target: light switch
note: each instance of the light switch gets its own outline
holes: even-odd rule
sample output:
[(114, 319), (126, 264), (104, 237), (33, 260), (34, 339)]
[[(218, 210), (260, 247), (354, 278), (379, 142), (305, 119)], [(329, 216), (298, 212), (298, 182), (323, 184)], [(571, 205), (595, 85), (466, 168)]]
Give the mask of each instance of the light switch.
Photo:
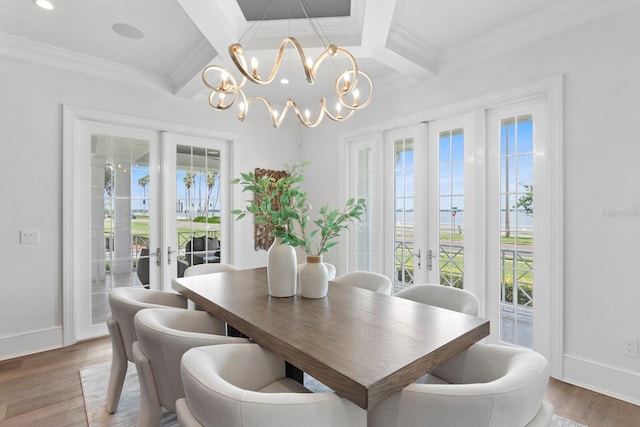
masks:
[(40, 231), (35, 229), (24, 229), (20, 231), (20, 244), (40, 244)]

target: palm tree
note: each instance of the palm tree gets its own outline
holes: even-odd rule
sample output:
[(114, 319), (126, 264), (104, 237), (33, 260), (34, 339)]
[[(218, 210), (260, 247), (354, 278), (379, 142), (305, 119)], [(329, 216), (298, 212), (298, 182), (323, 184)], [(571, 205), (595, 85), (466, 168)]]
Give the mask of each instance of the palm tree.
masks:
[(187, 171), (184, 178), (183, 179), (184, 185), (187, 191), (186, 198), (187, 196), (187, 218), (191, 220), (191, 188), (194, 182), (194, 174), (193, 170), (188, 170), (190, 171)]
[[(206, 179), (207, 185), (207, 211), (208, 213), (209, 204), (212, 194), (216, 178), (219, 174), (219, 172), (213, 171), (208, 171)], [(217, 192), (212, 206), (214, 211), (217, 204), (219, 192)]]
[(146, 188), (149, 183), (150, 178), (149, 175), (146, 175), (138, 179), (138, 185), (142, 187), (143, 189), (143, 205), (145, 205), (148, 213), (148, 207), (146, 204)]

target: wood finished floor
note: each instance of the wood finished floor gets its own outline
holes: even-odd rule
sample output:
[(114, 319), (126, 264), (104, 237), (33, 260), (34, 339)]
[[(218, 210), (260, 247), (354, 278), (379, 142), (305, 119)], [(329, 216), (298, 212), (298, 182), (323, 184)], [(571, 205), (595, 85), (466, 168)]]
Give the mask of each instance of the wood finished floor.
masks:
[[(88, 426), (80, 382), (79, 373), (81, 368), (111, 360), (111, 343), (107, 338), (77, 344), (73, 346), (0, 362), (0, 426), (55, 426), (59, 427), (68, 426)], [(556, 380), (550, 379), (546, 397), (554, 406), (554, 413), (561, 416), (592, 427), (640, 427), (640, 407)]]

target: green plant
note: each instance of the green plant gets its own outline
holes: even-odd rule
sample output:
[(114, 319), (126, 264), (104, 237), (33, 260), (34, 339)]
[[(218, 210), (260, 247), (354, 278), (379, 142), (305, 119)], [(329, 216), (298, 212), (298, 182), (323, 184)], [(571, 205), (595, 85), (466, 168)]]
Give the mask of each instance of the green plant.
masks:
[[(238, 221), (248, 214), (253, 214), (255, 222), (259, 224), (269, 224), (273, 226), (274, 235), (283, 239), (283, 242), (295, 247), (300, 247), (307, 256), (321, 255), (337, 244), (336, 240), (339, 236), (342, 230), (347, 229), (352, 222), (360, 220), (366, 209), (365, 199), (349, 199), (343, 209), (329, 209), (328, 205), (322, 206), (319, 211), (319, 217), (314, 220), (310, 219), (311, 207), (307, 199), (307, 193), (301, 189), (301, 184), (304, 180), (303, 169), (308, 163), (297, 163), (287, 170), (287, 175), (279, 179), (268, 176), (256, 177), (253, 172), (242, 173), (240, 178), (232, 180), (232, 184), (239, 184), (243, 186), (243, 192), (252, 191), (256, 197), (248, 201), (245, 210), (232, 210)], [(314, 224), (316, 228), (308, 233), (309, 224)]]
[(198, 223), (206, 223), (204, 222), (211, 224), (220, 224), (220, 217), (218, 216), (208, 217), (208, 218), (204, 216), (198, 216), (193, 219), (193, 222)]
[[(518, 291), (518, 305), (525, 306), (533, 307), (533, 284), (531, 283), (521, 282), (515, 285), (520, 288)], [(508, 275), (505, 279), (503, 300), (507, 302), (513, 302), (513, 277)]]

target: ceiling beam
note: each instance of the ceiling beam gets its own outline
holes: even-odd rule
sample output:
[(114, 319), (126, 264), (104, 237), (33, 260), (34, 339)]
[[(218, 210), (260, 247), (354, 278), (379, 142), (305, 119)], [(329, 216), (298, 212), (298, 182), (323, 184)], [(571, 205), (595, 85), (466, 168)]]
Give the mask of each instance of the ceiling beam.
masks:
[(241, 34), (244, 32), (248, 25), (237, 3), (233, 1), (224, 2), (224, 7), (220, 2), (216, 2), (208, 0), (177, 0), (180, 5), (209, 42), (212, 47), (219, 55), (218, 60), (221, 60), (221, 65), (230, 66), (232, 65), (231, 59), (226, 54), (230, 45), (237, 42)]
[[(433, 77), (437, 72), (437, 52), (422, 42), (418, 44), (417, 40), (407, 40), (407, 34), (400, 32), (390, 33), (396, 5), (396, 0), (367, 0), (365, 9), (361, 44), (361, 51), (363, 55), (383, 63), (402, 73), (410, 76), (417, 80), (422, 80)], [(420, 45), (424, 45), (425, 49), (419, 49)]]
[(190, 99), (197, 95), (204, 88), (201, 76), (202, 70), (218, 57), (217, 53), (210, 44), (207, 39), (204, 38), (180, 65), (172, 72), (170, 77), (174, 87), (174, 95), (184, 98)]

